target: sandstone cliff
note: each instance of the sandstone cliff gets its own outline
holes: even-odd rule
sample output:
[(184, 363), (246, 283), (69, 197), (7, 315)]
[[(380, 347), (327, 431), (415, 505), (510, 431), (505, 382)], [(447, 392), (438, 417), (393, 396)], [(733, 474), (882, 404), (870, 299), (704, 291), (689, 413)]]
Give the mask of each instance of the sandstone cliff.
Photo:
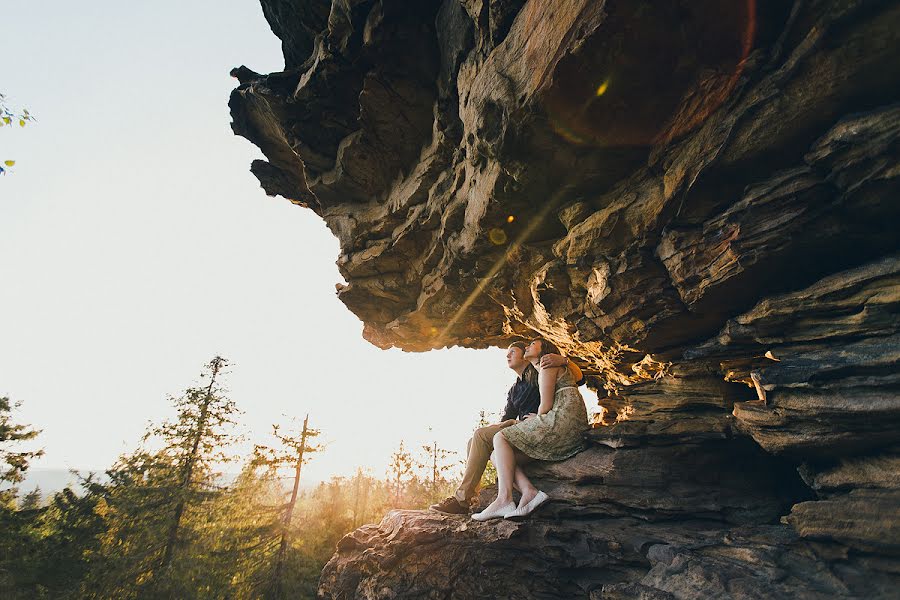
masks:
[(419, 512), (397, 512), (344, 538), (323, 574), (320, 595), (329, 598), (496, 598), (890, 597), (900, 588), (900, 229), (898, 138), (900, 127), (900, 4), (884, 0), (605, 1), (601, 0), (262, 0), (264, 14), (283, 45), (286, 70), (264, 76), (240, 66), (230, 104), (235, 132), (259, 146), (267, 158), (250, 166), (266, 191), (317, 212), (340, 240), (341, 300), (365, 322), (364, 336), (376, 345), (420, 351), (452, 345), (475, 347), (506, 344), (513, 336), (542, 334), (582, 362), (606, 410), (605, 425), (591, 431), (592, 448), (567, 462), (534, 470), (555, 501), (526, 523), (483, 523)]

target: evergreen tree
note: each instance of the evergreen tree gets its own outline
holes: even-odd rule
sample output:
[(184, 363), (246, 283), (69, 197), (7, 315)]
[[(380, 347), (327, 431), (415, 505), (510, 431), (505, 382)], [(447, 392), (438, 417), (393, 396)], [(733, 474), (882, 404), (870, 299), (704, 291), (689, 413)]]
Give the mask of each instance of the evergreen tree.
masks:
[(299, 492), (303, 465), (310, 461), (314, 453), (321, 451), (324, 448), (311, 442), (322, 433), (309, 427), (309, 417), (307, 413), (300, 433), (282, 433), (278, 425), (273, 425), (273, 434), (280, 443), (280, 448), (257, 446), (256, 451), (258, 462), (276, 471), (284, 467), (293, 467), (293, 478), (290, 498), (284, 507), (280, 525), (278, 549), (274, 558), (274, 567), (267, 597), (280, 598), (286, 597), (283, 581), (287, 556), (291, 540), (292, 529), (291, 528)]
[(100, 546), (100, 540), (106, 528), (100, 505), (102, 498), (92, 491), (95, 484), (91, 476), (81, 481), (86, 490), (81, 496), (68, 487), (52, 496), (47, 504), (36, 510), (31, 529), (34, 537), (33, 552), (25, 561), (19, 588), (31, 592), (31, 597), (44, 597), (58, 600), (83, 597), (80, 587)]
[(0, 486), (9, 486), (0, 491), (0, 596), (7, 598), (27, 597), (19, 594), (19, 583), (22, 579), (24, 559), (34, 551), (34, 539), (31, 531), (32, 509), (24, 513), (16, 510), (17, 484), (23, 481), (31, 460), (42, 455), (43, 450), (27, 450), (22, 448), (22, 444), (34, 439), (40, 432), (27, 425), (13, 422), (13, 410), (19, 407), (21, 403), (11, 403), (8, 397), (0, 397)]
[(223, 493), (208, 507), (209, 521), (212, 527), (207, 536), (209, 552), (215, 557), (221, 569), (217, 577), (230, 581), (230, 594), (236, 600), (254, 600), (266, 597), (274, 571), (274, 557), (277, 553), (285, 503), (285, 491), (275, 470), (263, 464), (255, 456), (246, 462), (238, 476), (227, 492)]
[(29, 461), (43, 455), (43, 450), (21, 450), (21, 444), (33, 439), (39, 435), (39, 430), (30, 429), (30, 425), (18, 424), (13, 421), (12, 414), (13, 409), (18, 408), (21, 403), (11, 404), (9, 397), (0, 397), (0, 484), (6, 484), (12, 486), (4, 490), (0, 490), (0, 506), (10, 509), (14, 509), (14, 500), (18, 491), (15, 486), (22, 481), (29, 466)]
[(70, 487), (54, 494), (45, 505), (39, 486), (21, 498), (18, 510), (2, 509), (0, 545), (3, 551), (0, 557), (0, 597), (11, 600), (41, 598), (65, 599), (80, 598), (79, 588), (89, 568), (92, 555), (99, 545), (99, 538), (105, 530), (105, 524), (97, 506), (99, 498), (91, 492), (94, 486), (93, 478), (82, 478), (82, 483), (87, 490), (84, 496), (78, 496)]
[(353, 500), (351, 520), (351, 529), (355, 529), (363, 523), (367, 522), (366, 517), (369, 507), (375, 480), (365, 472), (362, 467), (358, 467), (353, 479), (352, 490), (352, 496)]
[[(227, 447), (239, 439), (231, 432), (237, 407), (226, 395), (221, 379), (228, 364), (224, 358), (217, 356), (205, 366), (199, 386), (188, 388), (180, 397), (172, 399), (177, 413), (175, 419), (149, 429), (138, 450), (121, 458), (107, 473), (110, 481), (104, 492), (108, 524), (102, 544), (103, 559), (91, 573), (89, 596), (99, 598), (156, 598), (163, 597), (210, 598), (221, 597), (229, 583), (209, 577), (209, 572), (216, 570), (215, 557), (206, 552), (207, 532), (213, 528), (206, 509), (223, 491), (217, 484), (216, 465), (228, 462)], [(149, 450), (151, 442), (160, 442), (160, 450)]]
[(19, 511), (32, 511), (40, 508), (43, 501), (43, 495), (39, 486), (37, 486), (21, 498), (19, 502)]
[[(457, 452), (439, 447), (436, 440), (429, 444), (425, 444), (421, 447), (425, 459), (419, 463), (420, 467), (426, 469), (426, 477), (430, 484), (428, 495), (424, 500), (429, 504), (433, 503), (446, 496), (447, 489), (450, 485), (446, 475), (455, 465), (450, 460)], [(430, 426), (427, 431), (433, 432)]]
[(411, 454), (406, 450), (404, 441), (401, 441), (399, 447), (391, 456), (391, 461), (389, 464), (388, 476), (393, 485), (394, 494), (393, 501), (394, 507), (400, 508), (405, 507), (407, 498), (404, 492), (407, 485), (415, 478), (414, 469), (416, 463)]
[[(136, 451), (122, 456), (106, 473), (107, 481), (82, 478), (83, 495), (67, 488), (41, 504), (39, 489), (24, 496), (17, 508), (12, 500), (0, 506), (0, 596), (3, 600), (88, 598), (137, 600), (158, 598), (256, 600), (315, 599), (320, 570), (331, 557), (340, 539), (364, 523), (378, 522), (389, 508), (421, 508), (447, 492), (453, 453), (433, 442), (421, 445), (422, 459), (418, 463), (402, 441), (393, 454), (387, 476), (379, 479), (358, 468), (352, 477), (334, 477), (305, 492), (301, 484), (302, 467), (322, 449), (314, 443), (320, 432), (309, 427), (308, 415), (299, 431), (286, 432), (275, 426), (275, 448), (257, 446), (232, 485), (223, 488), (215, 468), (231, 458), (224, 453), (235, 438), (231, 432), (237, 411), (220, 384), (227, 362), (218, 356), (205, 367), (203, 384), (188, 389), (174, 401), (176, 418), (148, 429)], [(0, 408), (4, 477), (18, 483), (36, 452), (24, 452), (16, 444), (37, 435), (27, 426), (11, 424), (8, 399)], [(287, 487), (279, 473), (290, 469)]]
[(216, 379), (228, 362), (217, 355), (206, 367), (208, 371), (201, 376), (210, 380), (206, 388), (190, 388), (185, 395), (175, 401), (178, 412), (178, 418), (172, 422), (166, 422), (150, 432), (166, 441), (163, 452), (175, 457), (178, 463), (179, 479), (174, 499), (175, 505), (161, 561), (161, 567), (164, 571), (171, 563), (180, 540), (179, 534), (185, 509), (202, 502), (209, 496), (210, 480), (206, 477), (213, 462), (225, 462), (230, 458), (223, 454), (222, 448), (234, 440), (225, 428), (236, 424), (232, 418), (237, 410), (235, 404), (222, 393), (221, 386), (217, 387)]

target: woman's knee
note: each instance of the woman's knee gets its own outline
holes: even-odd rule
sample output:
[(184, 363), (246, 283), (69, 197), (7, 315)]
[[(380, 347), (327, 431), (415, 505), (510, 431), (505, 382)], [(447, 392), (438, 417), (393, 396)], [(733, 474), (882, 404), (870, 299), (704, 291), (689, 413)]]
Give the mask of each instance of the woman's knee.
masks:
[(505, 437), (503, 436), (502, 431), (498, 431), (493, 437), (493, 443), (496, 448), (499, 445), (505, 445), (506, 441)]

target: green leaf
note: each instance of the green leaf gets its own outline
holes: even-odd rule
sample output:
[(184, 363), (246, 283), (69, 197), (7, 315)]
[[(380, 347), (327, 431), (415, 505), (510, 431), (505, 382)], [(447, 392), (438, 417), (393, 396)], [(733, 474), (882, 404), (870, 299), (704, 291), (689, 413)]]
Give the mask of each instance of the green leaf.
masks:
[(5, 160), (4, 163), (5, 165), (10, 167), (15, 165), (15, 160)]

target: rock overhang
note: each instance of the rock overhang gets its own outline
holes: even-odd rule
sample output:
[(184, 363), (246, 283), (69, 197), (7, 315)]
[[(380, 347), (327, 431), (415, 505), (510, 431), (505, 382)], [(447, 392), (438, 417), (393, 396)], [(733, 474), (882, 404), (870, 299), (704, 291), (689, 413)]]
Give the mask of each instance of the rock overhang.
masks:
[[(435, 338), (423, 323), (444, 324), (495, 269), (480, 295), (515, 290), (517, 281), (528, 282), (553, 256), (553, 246), (598, 209), (604, 211), (630, 177), (639, 180), (650, 155), (662, 155), (672, 140), (697, 127), (736, 87), (757, 29), (754, 2), (738, 3), (731, 10), (716, 2), (686, 13), (675, 1), (655, 11), (642, 4), (579, 1), (558, 3), (420, 2), (413, 11), (406, 2), (336, 2), (324, 22), (319, 11), (304, 22), (306, 31), (321, 27), (306, 62), (290, 61), (284, 73), (245, 80), (232, 97), (236, 131), (259, 144), (270, 161), (253, 167), (267, 190), (308, 205), (320, 213), (342, 243), (340, 266), (350, 286), (340, 296), (367, 324), (368, 335), (375, 343), (419, 350), (451, 344), (501, 343), (512, 333), (533, 332), (535, 324), (509, 319), (509, 314), (532, 312), (533, 298), (520, 298), (515, 304), (479, 299), (472, 318), (455, 320), (454, 327)], [(666, 181), (633, 181), (631, 198), (632, 214), (615, 211), (617, 223), (608, 223), (617, 250), (663, 224), (658, 217), (672, 200), (672, 184)], [(604, 333), (608, 341), (636, 345), (632, 331), (646, 329), (641, 320), (633, 317)], [(286, 12), (275, 3), (263, 3), (274, 30), (291, 45), (290, 34), (273, 15)], [(698, 103), (694, 85), (717, 88), (721, 95)], [(592, 256), (567, 257), (567, 263), (593, 263), (603, 247)], [(670, 27), (674, 15), (681, 19), (679, 28)], [(605, 336), (584, 334), (584, 342)]]
[[(304, 3), (263, 0), (264, 13), (284, 46), (286, 70), (264, 76), (240, 67), (230, 102), (236, 132), (259, 146), (267, 158), (250, 167), (266, 191), (317, 212), (339, 240), (340, 298), (364, 323), (364, 337), (378, 346), (420, 351), (454, 345), (478, 348), (505, 344), (517, 337), (545, 336), (583, 364), (612, 424), (590, 432), (591, 451), (581, 458), (587, 479), (574, 481), (565, 470), (542, 474), (573, 498), (569, 524), (537, 524), (529, 536), (574, 535), (567, 560), (615, 566), (602, 597), (682, 597), (703, 589), (704, 576), (744, 578), (774, 594), (788, 593), (796, 577), (822, 589), (873, 593), (890, 588), (895, 550), (898, 430), (900, 423), (900, 237), (896, 233), (900, 166), (900, 7), (888, 1), (756, 2), (650, 2), (502, 0), (341, 0)], [(778, 525), (760, 511), (760, 528), (695, 536), (694, 524), (668, 523), (619, 539), (615, 533), (636, 525), (620, 506), (647, 501), (641, 489), (659, 482), (641, 466), (615, 502), (597, 505), (591, 521), (590, 533), (578, 534), (596, 475), (610, 459), (677, 471), (717, 451), (771, 467), (781, 479), (758, 474), (761, 488), (785, 480), (797, 465), (809, 488), (776, 497), (793, 506)], [(358, 549), (361, 561), (385, 531), (448, 530), (445, 522), (396, 515), (338, 551), (338, 563)], [(742, 489), (725, 463), (712, 469), (724, 495)], [(597, 569), (576, 570), (584, 580), (565, 591), (594, 589)], [(348, 578), (333, 581), (329, 593), (359, 578), (359, 564), (348, 558)], [(745, 437), (776, 458), (750, 458)], [(605, 549), (586, 559), (577, 548), (599, 542)], [(615, 552), (647, 534), (658, 541)], [(693, 459), (659, 449), (695, 448)], [(546, 580), (548, 594), (568, 566)], [(753, 499), (744, 509), (751, 516), (762, 504)], [(842, 575), (818, 571), (823, 560)], [(689, 499), (701, 491), (672, 487)], [(709, 510), (693, 516), (708, 525)], [(468, 534), (452, 530), (464, 547)], [(372, 585), (387, 578), (375, 570)]]

